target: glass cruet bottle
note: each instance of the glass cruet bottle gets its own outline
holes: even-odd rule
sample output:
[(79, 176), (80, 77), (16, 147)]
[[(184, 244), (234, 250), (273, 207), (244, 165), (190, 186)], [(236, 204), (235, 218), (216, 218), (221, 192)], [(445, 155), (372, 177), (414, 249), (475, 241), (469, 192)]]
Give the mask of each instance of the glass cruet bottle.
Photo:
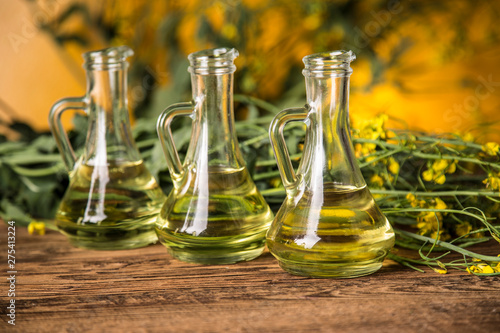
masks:
[[(189, 55), (193, 102), (174, 104), (165, 109), (158, 119), (157, 129), (174, 186), (160, 212), (156, 226), (158, 238), (172, 256), (182, 261), (206, 264), (226, 264), (255, 258), (261, 254), (265, 245), (265, 234), (273, 218), (270, 208), (257, 189), (246, 167), (239, 148), (234, 126), (233, 103), (233, 74), (236, 68), (233, 62), (238, 55), (236, 49), (218, 48), (196, 52)], [(175, 116), (188, 116), (192, 119), (191, 140), (183, 163), (181, 164), (172, 136), (170, 125)]]
[[(157, 238), (154, 229), (154, 223), (165, 197), (157, 182), (146, 168), (136, 146), (131, 132), (128, 112), (127, 91), (127, 57), (133, 55), (133, 51), (124, 45), (91, 52), (83, 54), (87, 80), (87, 90), (84, 97), (60, 99), (52, 108), (49, 117), (49, 124), (69, 174), (70, 182), (55, 216), (57, 228), (67, 236), (73, 245), (89, 249), (110, 250), (140, 247), (156, 242)], [(83, 152), (78, 160), (61, 122), (61, 115), (67, 110), (83, 110), (88, 118), (88, 130)]]
[[(277, 114), (270, 125), (270, 137), (281, 176), (287, 195), (267, 234), (268, 249), (278, 260), (281, 267), (291, 274), (315, 277), (349, 278), (370, 274), (380, 269), (383, 260), (394, 244), (394, 233), (388, 221), (375, 202), (364, 180), (353, 151), (348, 120), (349, 77), (352, 72), (350, 64), (356, 57), (350, 50), (309, 55), (304, 58), (305, 67), (303, 71), (306, 81), (307, 104), (302, 108), (286, 109)], [(307, 125), (303, 154), (296, 173), (293, 169), (283, 135), (283, 127), (290, 121), (302, 121)]]

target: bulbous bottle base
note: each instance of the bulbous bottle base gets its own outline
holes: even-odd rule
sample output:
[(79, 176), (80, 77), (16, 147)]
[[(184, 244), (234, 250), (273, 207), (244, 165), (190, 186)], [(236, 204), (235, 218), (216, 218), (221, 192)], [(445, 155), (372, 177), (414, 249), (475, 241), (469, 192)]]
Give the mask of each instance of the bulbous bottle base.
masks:
[(242, 261), (248, 261), (256, 258), (262, 253), (265, 247), (265, 232), (256, 235), (246, 236), (248, 235), (219, 237), (192, 237), (184, 235), (177, 236), (157, 229), (158, 238), (163, 245), (167, 247), (167, 252), (174, 258), (185, 262), (201, 264), (230, 264)]
[(152, 225), (151, 224), (131, 230), (124, 230), (115, 228), (97, 227), (91, 228), (87, 227), (71, 226), (67, 224), (62, 225), (59, 221), (57, 224), (60, 232), (67, 236), (71, 244), (76, 247), (95, 250), (118, 250), (138, 248), (147, 246), (156, 243), (158, 239)]
[[(58, 229), (69, 238), (72, 245), (83, 248), (101, 250), (118, 250), (142, 247), (156, 242), (157, 238), (154, 229), (154, 224), (165, 197), (159, 186), (141, 161), (127, 162), (112, 160), (103, 168), (84, 164), (79, 165), (72, 177), (70, 184), (62, 200), (55, 217)], [(99, 188), (100, 180), (94, 176), (104, 169), (107, 176), (104, 191), (95, 190), (96, 184)]]
[(290, 274), (315, 278), (354, 278), (372, 274), (379, 270), (382, 266), (383, 258), (360, 262), (346, 263), (326, 263), (304, 262), (299, 262), (278, 258), (277, 257), (280, 267)]
[[(296, 204), (293, 200), (285, 201), (272, 224), (267, 235), (267, 244), (270, 251), (279, 261), (282, 268), (292, 274), (313, 277), (340, 278), (351, 278), (370, 274), (380, 269), (383, 261), (395, 243), (395, 236), (391, 226), (376, 204), (367, 188), (344, 188), (325, 183), (321, 193), (304, 192)], [(322, 205), (314, 205), (315, 200)]]
[[(265, 245), (266, 233), (274, 216), (269, 207), (251, 179), (246, 168), (238, 169), (215, 166), (209, 168), (206, 174), (199, 175), (192, 169), (187, 169), (184, 174), (184, 178), (192, 180), (177, 189), (174, 189), (167, 198), (159, 214), (155, 227), (160, 242), (166, 246), (169, 252), (174, 258), (187, 262), (203, 264), (227, 264), (254, 259), (262, 253)], [(209, 195), (199, 195), (204, 191)]]

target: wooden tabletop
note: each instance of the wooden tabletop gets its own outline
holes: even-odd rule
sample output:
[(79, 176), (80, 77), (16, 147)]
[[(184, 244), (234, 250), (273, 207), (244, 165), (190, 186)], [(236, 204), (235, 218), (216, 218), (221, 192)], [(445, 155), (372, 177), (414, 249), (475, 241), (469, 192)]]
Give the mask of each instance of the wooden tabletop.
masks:
[(119, 251), (94, 251), (75, 248), (69, 245), (65, 237), (57, 232), (49, 230), (45, 236), (30, 236), (25, 228), (17, 227), (15, 245), (16, 266), (15, 303), (16, 307), (15, 328), (7, 323), (8, 287), (4, 276), (8, 276), (7, 257), (7, 226), (2, 223), (0, 230), (1, 271), (2, 275), (0, 331), (39, 332), (368, 332), (500, 332), (500, 277), (477, 277), (456, 270), (442, 276), (433, 272), (420, 273), (387, 260), (380, 271), (372, 275), (354, 279), (313, 279), (289, 275), (280, 269), (276, 261), (267, 251), (256, 260), (232, 265), (206, 266), (184, 263), (171, 258), (160, 244), (139, 249)]

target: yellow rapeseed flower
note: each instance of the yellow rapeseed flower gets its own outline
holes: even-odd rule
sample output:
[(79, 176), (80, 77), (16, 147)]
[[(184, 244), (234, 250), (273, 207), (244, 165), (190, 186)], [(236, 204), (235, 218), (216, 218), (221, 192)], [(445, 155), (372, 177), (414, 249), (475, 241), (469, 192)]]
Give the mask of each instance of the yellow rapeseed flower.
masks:
[(369, 156), (366, 158), (366, 162), (369, 163), (375, 160), (377, 158), (374, 156)]
[(379, 114), (375, 118), (363, 121), (355, 127), (360, 129), (358, 136), (359, 138), (363, 138), (371, 140), (376, 140), (380, 138), (385, 138), (386, 136), (385, 123), (389, 117), (385, 114)]
[(491, 266), (487, 265), (486, 266), (485, 265), (483, 269), (482, 267), (482, 273), (488, 274), (495, 273), (495, 272)]
[(406, 196), (406, 199), (411, 202), (415, 201), (416, 200), (416, 196), (414, 194), (410, 193), (409, 192)]
[(434, 180), (435, 183), (441, 185), (445, 183), (446, 178), (444, 174), (440, 174), (442, 175), (437, 176)]
[(388, 115), (386, 114), (380, 114), (376, 116), (374, 120), (374, 124), (379, 130), (381, 133), (383, 130), (385, 135), (385, 130), (384, 130), (385, 126), (385, 122), (386, 123), (388, 119)]
[(422, 235), (431, 235), (432, 238), (437, 238), (434, 236), (438, 236), (436, 233), (438, 229), (442, 229), (441, 225), (441, 221), (439, 220), (434, 212), (429, 212), (424, 215), (420, 217), (417, 218), (418, 223), (416, 225), (419, 230), (418, 233)]
[(468, 142), (474, 142), (475, 139), (473, 134), (469, 132), (467, 132), (462, 135), (462, 137), (463, 141)]
[(428, 201), (420, 200), (412, 193), (407, 193), (406, 198), (413, 208), (420, 208), (435, 209), (439, 211), (420, 212), (416, 219), (416, 224), (414, 224), (418, 229), (417, 234), (424, 235), (434, 239), (446, 240), (450, 238), (449, 233), (443, 229), (443, 216), (448, 214), (446, 212), (442, 212), (442, 210), (447, 209), (448, 205), (440, 198), (436, 198)]
[(236, 26), (232, 24), (224, 24), (221, 31), (221, 35), (223, 36), (229, 40), (236, 40), (238, 36), (238, 31)]
[(440, 198), (436, 198), (434, 199), (436, 204), (435, 203), (435, 208), (438, 209), (442, 210), (447, 208), (446, 202), (445, 204)]
[[(376, 149), (376, 144), (372, 143), (365, 143), (363, 144), (363, 148), (365, 151), (365, 156), (368, 153), (374, 152)], [(377, 138), (377, 134), (375, 133), (371, 133), (376, 137), (374, 137), (371, 139), (376, 140)]]
[(406, 196), (406, 198), (410, 203), (412, 207), (419, 207), (423, 208), (425, 206), (426, 202), (422, 200), (418, 200), (414, 194), (410, 193), (409, 192)]
[(432, 268), (436, 273), (443, 274), (447, 274), (447, 270), (445, 269)]
[(305, 17), (302, 23), (304, 28), (310, 30), (314, 30), (318, 28), (321, 24), (322, 23), (322, 19), (320, 13), (315, 13), (315, 14)]
[(473, 258), (472, 262), (477, 262), (477, 264), (469, 266), (466, 270), (471, 274), (476, 273), (485, 274), (500, 273), (500, 263), (487, 263), (483, 262), (479, 259)]
[(355, 157), (358, 158), (362, 157), (363, 155), (362, 149), (362, 145), (360, 143), (356, 143), (354, 146), (355, 153)]
[(432, 165), (432, 169), (437, 172), (442, 171), (443, 171), (447, 168), (449, 164), (447, 160), (446, 160), (440, 159), (442, 160), (438, 160), (434, 161)]
[(253, 10), (262, 8), (266, 6), (267, 5), (267, 1), (263, 0), (242, 0), (242, 4), (248, 8), (252, 9)]
[(373, 184), (379, 186), (377, 187), (382, 187), (384, 183), (384, 180), (379, 175), (375, 174), (370, 178), (370, 182)]
[[(434, 239), (446, 240), (449, 239), (450, 235), (446, 233), (443, 229), (442, 221), (443, 217), (440, 212), (422, 212), (420, 216), (417, 218), (417, 222), (416, 226), (419, 230), (417, 232), (418, 234), (427, 236)], [(428, 204), (423, 201), (420, 201), (419, 204), (422, 208), (426, 207), (434, 208)]]
[(45, 233), (45, 223), (43, 222), (32, 221), (28, 226), (28, 228), (27, 228), (30, 235), (35, 234), (44, 235)]
[(205, 16), (205, 17), (208, 21), (211, 27), (214, 31), (219, 32), (222, 30), (224, 24), (225, 18), (225, 13), (224, 6), (219, 2), (215, 2), (209, 6), (204, 10)]
[(428, 181), (432, 181), (437, 184), (443, 184), (446, 180), (445, 173), (451, 174), (456, 171), (456, 167), (457, 161), (455, 160), (446, 160), (442, 159), (440, 160), (436, 160), (431, 164), (429, 161), (427, 165), (428, 169), (422, 172), (422, 176), (424, 180)]
[(452, 161), (449, 165), (447, 169), (446, 168), (446, 172), (449, 174), (453, 174), (456, 170), (456, 167), (457, 161)]
[(495, 190), (500, 189), (500, 177), (499, 179), (500, 174), (490, 173), (489, 173), (487, 178), (484, 180), (483, 181), (484, 184), (486, 184), (486, 188), (490, 188), (493, 190)]
[(356, 59), (356, 75), (351, 78), (350, 85), (353, 87), (363, 87), (367, 86), (372, 83), (373, 76), (372, 71), (372, 67), (371, 63), (369, 59), (364, 57), (360, 57)]
[(430, 168), (429, 170), (425, 170), (422, 174), (422, 176), (425, 181), (430, 181), (428, 182), (432, 181), (434, 174), (434, 173)]
[(492, 267), (487, 264), (483, 263), (482, 263), (475, 265), (471, 266), (471, 271), (475, 272), (476, 273), (489, 274), (494, 273), (494, 271)]
[(389, 164), (388, 168), (391, 173), (394, 174), (398, 174), (400, 169), (400, 166), (398, 162), (392, 157), (390, 157), (389, 160)]
[(393, 177), (392, 175), (388, 173), (384, 173), (383, 175), (382, 173), (383, 178), (390, 183), (393, 183), (394, 179), (394, 175)]
[(282, 185), (282, 181), (280, 177), (274, 177), (269, 180), (269, 183), (272, 188), (277, 188), (281, 186)]
[(482, 150), (487, 154), (491, 156), (494, 156), (498, 154), (499, 152), (500, 147), (498, 143), (494, 142), (489, 142), (483, 145), (482, 146)]
[(477, 269), (475, 265), (472, 265), (468, 267), (467, 266), (466, 271), (470, 274), (472, 274), (477, 272)]
[[(440, 171), (444, 170), (446, 173), (451, 174), (455, 172), (456, 170), (456, 164), (459, 163), (455, 160), (439, 160), (436, 167), (434, 167), (434, 170), (438, 170)], [(443, 169), (443, 163), (440, 161), (445, 161), (446, 164)], [(438, 165), (439, 167), (441, 169), (438, 169)]]
[(459, 224), (456, 227), (455, 231), (458, 236), (463, 236), (471, 232), (472, 231), (472, 227), (469, 222), (463, 222)]

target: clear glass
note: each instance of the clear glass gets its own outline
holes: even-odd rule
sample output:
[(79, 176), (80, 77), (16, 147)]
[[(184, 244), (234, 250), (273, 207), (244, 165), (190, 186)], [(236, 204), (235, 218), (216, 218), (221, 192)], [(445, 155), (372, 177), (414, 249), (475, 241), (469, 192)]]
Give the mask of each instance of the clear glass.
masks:
[[(69, 237), (70, 242), (75, 246), (92, 249), (107, 250), (124, 249), (144, 246), (158, 241), (153, 226), (165, 197), (157, 182), (144, 165), (131, 133), (127, 100), (127, 71), (128, 64), (125, 59), (133, 54), (130, 48), (123, 46), (85, 53), (84, 58), (87, 77), (87, 92), (84, 97), (60, 99), (52, 108), (49, 117), (49, 124), (69, 174), (70, 182), (56, 214), (56, 223), (60, 231)], [(61, 116), (65, 111), (72, 109), (84, 110), (88, 117), (88, 132), (82, 155), (77, 160), (61, 121)]]
[[(307, 103), (304, 108), (282, 110), (273, 120), (270, 127), (270, 138), (287, 195), (267, 234), (268, 249), (278, 260), (281, 267), (292, 274), (314, 277), (332, 277), (347, 278), (370, 274), (380, 269), (383, 260), (394, 244), (394, 233), (388, 221), (376, 204), (365, 183), (353, 152), (348, 117), (349, 78), (351, 73), (350, 62), (356, 58), (350, 50), (308, 55), (303, 60), (305, 64), (304, 75), (306, 79)], [(296, 174), (293, 169), (283, 136), (283, 127), (290, 121), (303, 121), (307, 127), (303, 155)]]
[[(157, 127), (173, 182), (174, 187), (163, 206), (157, 221), (156, 228), (159, 240), (165, 245), (172, 256), (182, 261), (206, 264), (224, 264), (253, 259), (261, 254), (265, 245), (265, 234), (273, 217), (271, 210), (257, 189), (247, 170), (239, 148), (234, 126), (233, 103), (233, 74), (236, 68), (233, 62), (239, 53), (233, 49), (220, 48), (201, 51), (189, 55), (193, 102), (175, 104), (167, 108), (159, 118)], [(191, 141), (183, 164), (181, 164), (173, 141), (170, 125), (174, 117), (183, 115), (191, 117), (192, 121)]]

